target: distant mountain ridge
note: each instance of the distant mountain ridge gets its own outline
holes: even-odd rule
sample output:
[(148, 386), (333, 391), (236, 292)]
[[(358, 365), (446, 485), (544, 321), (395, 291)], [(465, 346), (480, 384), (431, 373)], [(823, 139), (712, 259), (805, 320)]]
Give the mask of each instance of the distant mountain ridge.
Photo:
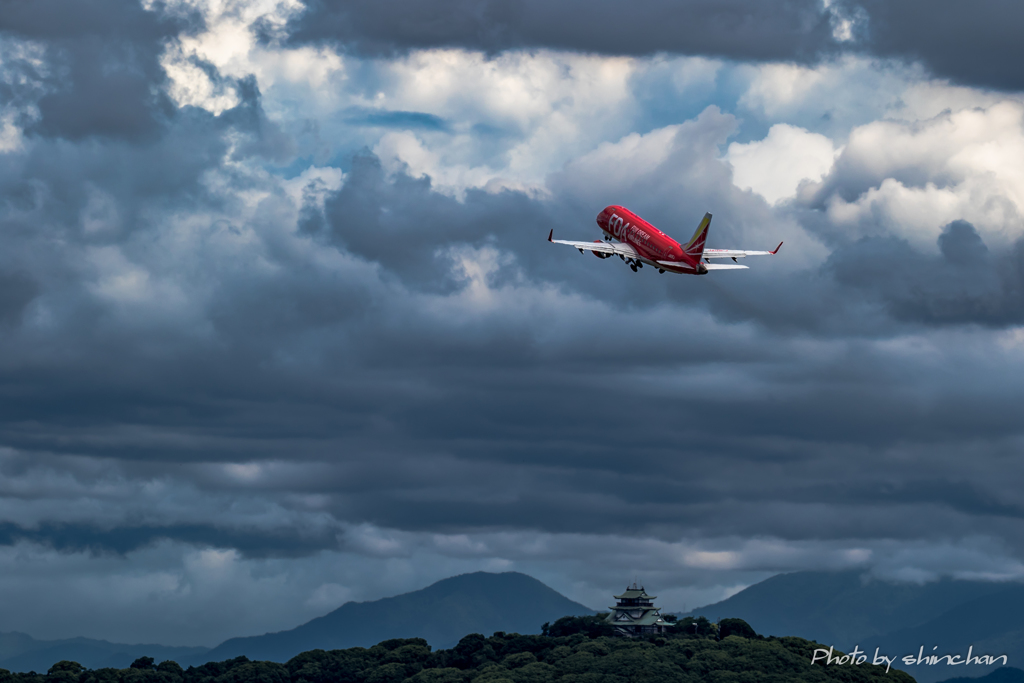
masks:
[(943, 683), (1024, 683), (1024, 670), (1012, 667), (1002, 667), (987, 675), (979, 678), (960, 677), (948, 679), (940, 682)]
[(170, 659), (177, 661), (201, 659), (210, 648), (204, 647), (177, 647), (152, 644), (121, 644), (81, 637), (56, 640), (37, 640), (26, 634), (17, 632), (0, 633), (0, 669), (25, 672), (34, 671), (45, 673), (56, 661), (67, 660), (75, 661), (88, 668), (94, 669), (106, 667), (124, 668), (140, 656), (150, 656), (159, 661)]
[(989, 582), (944, 580), (921, 585), (893, 583), (875, 580), (865, 581), (860, 571), (830, 572), (807, 571), (776, 575), (744, 590), (723, 601), (693, 610), (688, 615), (701, 614), (715, 621), (719, 617), (742, 617), (759, 633), (770, 635), (798, 635), (821, 643), (851, 645), (866, 638), (918, 626), (957, 606), (999, 591), (1007, 585)]
[(477, 572), (445, 579), (420, 590), (393, 597), (367, 602), (349, 602), (328, 614), (291, 630), (257, 636), (230, 639), (203, 655), (205, 661), (218, 661), (243, 655), (253, 659), (283, 662), (304, 651), (315, 649), (339, 649), (359, 646), (368, 647), (386, 639), (422, 637), (434, 648), (450, 648), (469, 632), (489, 635), (497, 631), (538, 634), (544, 622), (552, 622), (563, 616), (595, 615), (594, 610), (570, 600), (534, 578), (517, 572), (495, 573)]
[(477, 572), (444, 579), (423, 589), (401, 595), (368, 602), (350, 602), (327, 614), (291, 630), (257, 636), (230, 639), (213, 648), (199, 647), (171, 647), (153, 644), (129, 645), (85, 638), (43, 641), (18, 632), (0, 633), (0, 670), (45, 672), (59, 660), (75, 661), (92, 670), (105, 667), (125, 668), (138, 657), (149, 656), (158, 662), (169, 659), (185, 666), (229, 659), (243, 654), (251, 659), (284, 662), (300, 652), (316, 649), (341, 649), (359, 646), (368, 647), (385, 640), (404, 637), (423, 637), (435, 648), (453, 647), (465, 634), (478, 633), (486, 635), (499, 631), (539, 634), (542, 625), (565, 616), (593, 615), (594, 611), (565, 597), (532, 577), (516, 572), (497, 573)]
[[(1007, 655), (1009, 666), (1024, 663), (1024, 584), (945, 580), (918, 585), (863, 579), (861, 572), (800, 572), (774, 576), (723, 601), (691, 611), (689, 615), (702, 615), (714, 620), (724, 617), (744, 618), (759, 634), (799, 636), (847, 652), (856, 645), (873, 655), (876, 646), (881, 654), (898, 655), (917, 654), (922, 645), (928, 654), (965, 653), (973, 645), (973, 654)], [(976, 677), (993, 671), (993, 667), (931, 666), (901, 666), (920, 683), (934, 683), (957, 675)]]

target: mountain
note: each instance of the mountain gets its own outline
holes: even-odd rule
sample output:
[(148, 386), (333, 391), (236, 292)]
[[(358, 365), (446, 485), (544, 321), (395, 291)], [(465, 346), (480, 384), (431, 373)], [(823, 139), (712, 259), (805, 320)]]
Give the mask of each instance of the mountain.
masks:
[[(998, 591), (956, 606), (936, 617), (916, 626), (892, 632), (867, 642), (871, 649), (882, 644), (896, 652), (916, 654), (923, 644), (926, 654), (937, 645), (936, 653), (958, 653), (965, 657), (969, 646), (973, 648), (972, 655), (1006, 655), (1009, 663), (1024, 663), (1024, 584), (1003, 584)], [(931, 683), (947, 676), (949, 668), (939, 666), (922, 672), (910, 671), (920, 683)], [(989, 669), (973, 667), (981, 674)]]
[(201, 647), (173, 647), (150, 644), (127, 645), (80, 637), (60, 640), (37, 640), (26, 634), (16, 632), (0, 633), (0, 668), (12, 671), (29, 671), (46, 672), (56, 661), (67, 660), (76, 661), (88, 668), (100, 668), (105, 667), (126, 668), (138, 657), (149, 656), (159, 661), (170, 659), (177, 661), (202, 659), (209, 648)]
[(1024, 683), (1024, 670), (1012, 667), (1002, 667), (980, 678), (961, 677), (946, 679), (940, 683)]
[[(922, 645), (926, 654), (959, 654), (964, 658), (971, 645), (974, 654), (1007, 655), (1009, 664), (1024, 662), (1024, 584), (945, 580), (923, 584), (900, 584), (864, 579), (859, 572), (800, 572), (776, 576), (750, 587), (724, 601), (692, 611), (714, 620), (724, 617), (738, 617), (748, 622), (757, 632), (769, 635), (795, 635), (848, 652), (856, 645), (872, 656), (875, 650), (891, 656), (917, 655)], [(945, 665), (899, 665), (920, 683), (933, 683), (950, 677), (950, 673), (981, 675), (994, 670), (992, 666), (952, 667)]]
[(183, 665), (220, 661), (242, 655), (254, 660), (286, 661), (298, 653), (314, 649), (336, 649), (371, 645), (394, 638), (421, 637), (437, 648), (454, 646), (467, 633), (489, 634), (498, 631), (539, 634), (542, 624), (569, 615), (593, 615), (594, 611), (563, 596), (532, 577), (514, 572), (497, 574), (479, 572), (445, 579), (421, 590), (375, 601), (346, 604), (334, 611), (291, 630), (252, 637), (231, 639), (211, 650), (204, 647), (170, 647), (159, 645), (129, 645), (85, 638), (45, 641), (18, 632), (0, 633), (0, 670), (45, 672), (55, 663), (62, 660), (75, 661), (90, 669), (107, 667), (126, 668), (138, 657), (149, 656), (158, 661), (173, 660)]
[(423, 589), (394, 597), (366, 602), (349, 602), (328, 614), (288, 631), (228, 640), (202, 656), (202, 661), (219, 661), (243, 655), (251, 659), (284, 662), (302, 652), (314, 649), (341, 649), (359, 646), (368, 647), (386, 639), (422, 637), (434, 648), (452, 648), (465, 634), (476, 633), (487, 635), (500, 631), (527, 634), (539, 633), (543, 624), (568, 615), (593, 615), (594, 611), (563, 596), (534, 578), (516, 572), (498, 573), (477, 572), (445, 579)]
[(869, 638), (920, 625), (957, 606), (999, 591), (1006, 585), (989, 582), (946, 580), (919, 585), (890, 583), (878, 580), (863, 580), (861, 572), (813, 572), (809, 571), (778, 575), (749, 587), (724, 601), (693, 610), (690, 615), (703, 615), (715, 621), (720, 617), (736, 617), (744, 619), (759, 633), (770, 635), (795, 635), (841, 648), (851, 647)]

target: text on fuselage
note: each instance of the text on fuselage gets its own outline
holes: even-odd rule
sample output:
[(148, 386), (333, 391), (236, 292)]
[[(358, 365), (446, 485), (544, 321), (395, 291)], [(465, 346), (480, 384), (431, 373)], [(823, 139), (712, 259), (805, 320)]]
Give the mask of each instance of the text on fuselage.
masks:
[(641, 244), (646, 247), (660, 253), (662, 249), (658, 249), (650, 240), (651, 236), (643, 230), (632, 224), (627, 222), (621, 217), (614, 213), (609, 217), (607, 231), (613, 236), (621, 241), (630, 241)]

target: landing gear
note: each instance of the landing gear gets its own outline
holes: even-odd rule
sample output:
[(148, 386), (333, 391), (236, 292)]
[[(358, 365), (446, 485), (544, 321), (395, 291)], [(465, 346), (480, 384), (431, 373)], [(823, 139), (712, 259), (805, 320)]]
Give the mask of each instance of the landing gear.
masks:
[(665, 270), (660, 268), (658, 270), (659, 274), (664, 274), (665, 272)]
[(637, 265), (634, 263), (630, 263), (629, 265), (631, 269), (633, 272), (637, 272)]

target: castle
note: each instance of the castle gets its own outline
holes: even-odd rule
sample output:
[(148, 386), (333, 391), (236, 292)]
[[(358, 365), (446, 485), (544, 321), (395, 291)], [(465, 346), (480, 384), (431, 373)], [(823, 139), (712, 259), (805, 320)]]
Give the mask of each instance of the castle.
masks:
[(654, 606), (652, 602), (658, 596), (649, 596), (641, 585), (638, 589), (635, 581), (632, 587), (627, 586), (626, 590), (622, 595), (613, 596), (617, 601), (617, 605), (609, 608), (613, 611), (606, 617), (606, 622), (614, 626), (619, 635), (631, 637), (664, 633), (670, 624), (662, 619), (658, 608)]

